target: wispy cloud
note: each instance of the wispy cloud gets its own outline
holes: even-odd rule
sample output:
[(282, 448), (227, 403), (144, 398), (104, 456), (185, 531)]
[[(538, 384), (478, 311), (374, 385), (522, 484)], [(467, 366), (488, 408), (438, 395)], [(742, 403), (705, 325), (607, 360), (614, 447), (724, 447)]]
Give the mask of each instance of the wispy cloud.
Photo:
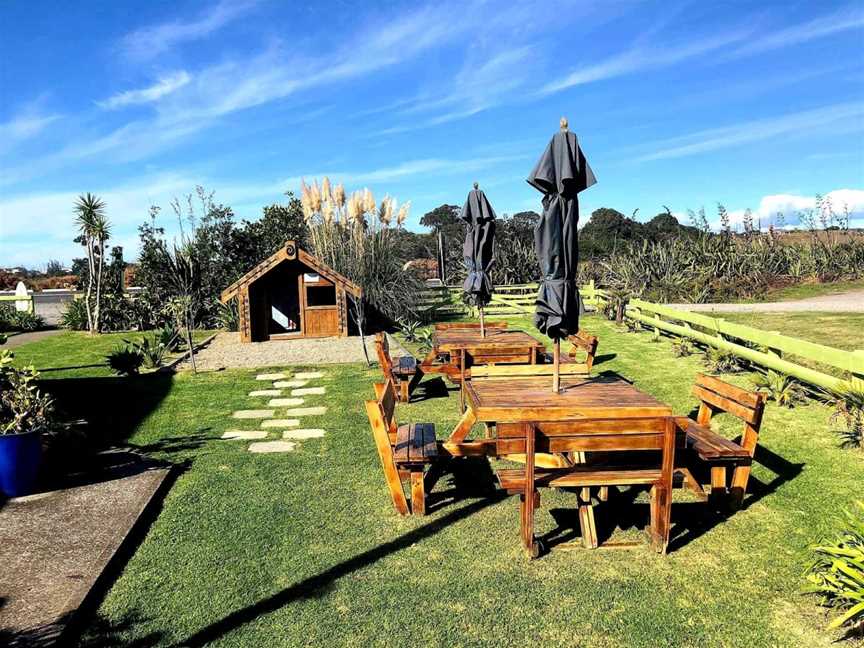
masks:
[(185, 42), (201, 39), (215, 32), (250, 10), (257, 4), (257, 0), (222, 0), (191, 20), (177, 20), (149, 26), (129, 33), (121, 41), (121, 48), (125, 55), (136, 60), (146, 60), (154, 58)]
[(100, 107), (110, 110), (132, 105), (150, 103), (154, 102), (176, 91), (189, 83), (191, 78), (186, 71), (181, 71), (162, 77), (153, 84), (144, 88), (120, 92), (103, 101), (97, 102)]
[(0, 141), (5, 140), (19, 141), (31, 138), (37, 135), (41, 132), (49, 125), (59, 119), (59, 115), (41, 115), (29, 113), (25, 113), (16, 116), (6, 122), (0, 123)]
[(768, 31), (763, 30), (751, 41), (729, 52), (728, 56), (732, 58), (746, 56), (792, 46), (847, 31), (864, 29), (864, 12), (857, 8), (844, 10), (825, 16), (819, 17), (805, 23)]
[(864, 126), (864, 102), (847, 102), (775, 117), (759, 119), (723, 127), (704, 130), (646, 145), (654, 151), (634, 159), (638, 162), (677, 158), (733, 147), (783, 136), (792, 136), (804, 133), (812, 136), (815, 131), (827, 128), (841, 132), (860, 131)]
[(750, 30), (745, 29), (728, 33), (712, 38), (701, 38), (683, 43), (665, 45), (661, 47), (639, 45), (598, 63), (579, 68), (560, 78), (544, 85), (539, 91), (539, 95), (547, 95), (577, 86), (631, 74), (642, 71), (669, 67), (690, 59), (698, 58), (717, 51), (730, 45), (739, 42), (750, 34)]
[[(760, 200), (758, 206), (752, 209), (750, 213), (754, 225), (766, 229), (770, 224), (775, 227), (796, 228), (801, 225), (801, 213), (817, 209), (817, 198), (813, 195), (804, 195), (797, 193), (780, 193), (763, 196)], [(823, 205), (831, 204), (835, 215), (840, 215), (847, 211), (853, 227), (864, 220), (864, 189), (844, 189), (831, 190), (822, 195)], [(746, 211), (743, 207), (728, 210), (730, 226), (735, 230), (743, 224)], [(711, 226), (716, 229), (721, 228), (719, 217), (710, 220)], [(681, 222), (687, 222), (687, 217), (682, 214), (675, 214)]]

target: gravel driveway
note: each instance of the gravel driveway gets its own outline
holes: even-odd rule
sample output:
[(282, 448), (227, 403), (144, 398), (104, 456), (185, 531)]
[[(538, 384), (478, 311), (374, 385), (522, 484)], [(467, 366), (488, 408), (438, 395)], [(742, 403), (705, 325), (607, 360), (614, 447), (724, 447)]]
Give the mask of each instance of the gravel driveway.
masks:
[[(199, 370), (213, 370), (229, 368), (279, 367), (289, 365), (300, 365), (313, 366), (319, 364), (365, 362), (360, 337), (301, 338), (288, 340), (277, 340), (265, 342), (240, 343), (239, 333), (219, 332), (211, 343), (196, 354), (196, 361)], [(366, 336), (366, 344), (370, 359), (376, 361), (374, 336)], [(394, 356), (399, 348), (391, 337)], [(185, 369), (191, 367), (186, 361), (181, 367)]]
[(683, 310), (705, 312), (848, 312), (864, 312), (864, 291), (858, 290), (839, 294), (815, 297), (792, 301), (743, 304), (668, 304), (672, 307)]

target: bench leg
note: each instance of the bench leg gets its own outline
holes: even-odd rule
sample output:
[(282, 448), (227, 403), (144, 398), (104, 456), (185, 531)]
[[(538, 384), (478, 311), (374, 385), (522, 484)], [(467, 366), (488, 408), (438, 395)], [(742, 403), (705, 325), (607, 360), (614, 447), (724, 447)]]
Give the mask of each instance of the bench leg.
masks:
[(732, 478), (730, 506), (735, 510), (739, 509), (742, 505), (750, 475), (751, 465), (739, 465), (734, 468)]
[(405, 403), (409, 402), (409, 382), (403, 378), (399, 383), (399, 401)]
[(422, 470), (412, 470), (410, 475), (411, 489), (411, 505), (413, 515), (421, 516), (425, 515), (425, 497), (424, 476)]
[(727, 493), (726, 478), (726, 466), (711, 466), (711, 486), (710, 501), (716, 504), (724, 500)]
[(583, 545), (587, 549), (596, 549), (599, 544), (594, 513), (594, 508), (591, 502), (590, 493), (590, 488), (582, 488), (578, 497), (579, 497), (579, 516)]

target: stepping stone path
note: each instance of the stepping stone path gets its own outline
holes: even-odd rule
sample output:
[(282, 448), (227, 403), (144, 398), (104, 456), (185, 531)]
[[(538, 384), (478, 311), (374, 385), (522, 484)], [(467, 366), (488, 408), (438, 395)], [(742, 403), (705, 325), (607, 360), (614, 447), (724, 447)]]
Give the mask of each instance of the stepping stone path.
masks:
[[(277, 410), (282, 416), (291, 417), (320, 416), (327, 412), (327, 406), (296, 407), (305, 403), (304, 396), (317, 396), (326, 394), (326, 388), (322, 386), (307, 386), (312, 380), (324, 377), (324, 372), (318, 371), (298, 372), (292, 376), (287, 372), (262, 373), (256, 376), (257, 381), (269, 381), (273, 383), (273, 388), (253, 390), (247, 394), (251, 398), (271, 397), (267, 404), (269, 409), (258, 409), (240, 410), (233, 412), (232, 419), (259, 419), (260, 430), (244, 430), (232, 429), (225, 431), (221, 438), (225, 440), (250, 440), (248, 451), (254, 453), (282, 453), (295, 451), (298, 441), (325, 437), (326, 431), (320, 428), (300, 428), (301, 418), (275, 418)], [(272, 430), (281, 430), (281, 440), (267, 440)], [(291, 389), (290, 398), (283, 397), (283, 389)]]
[(327, 408), (323, 406), (299, 408), (286, 410), (285, 414), (288, 416), (316, 416), (325, 414), (327, 412)]
[(266, 389), (264, 390), (257, 390), (249, 392), (249, 397), (265, 397), (270, 396), (270, 397), (282, 395), (282, 389)]
[(268, 402), (268, 407), (291, 407), (301, 405), (305, 402), (303, 398), (276, 398), (278, 399), (273, 399)]
[(263, 428), (294, 427), (299, 426), (300, 422), (299, 419), (271, 419), (262, 421), (261, 425)]
[(291, 396), (319, 395), (322, 395), (326, 393), (326, 387), (308, 387), (306, 388), (301, 388), (291, 390)]
[(297, 439), (295, 440), (314, 438), (319, 438), (325, 436), (325, 430), (321, 429), (296, 429), (294, 430), (288, 430), (283, 432), (283, 439)]
[(293, 451), (296, 446), (296, 442), (276, 440), (274, 441), (253, 442), (248, 448), (249, 452), (256, 453), (280, 453)]
[(279, 388), (289, 388), (302, 387), (307, 384), (308, 384), (309, 380), (298, 380), (294, 380), (284, 381), (280, 381), (274, 382), (274, 387)]
[(262, 419), (273, 418), (275, 411), (272, 409), (259, 409), (257, 410), (241, 410), (233, 412), (233, 418), (238, 419)]
[(265, 439), (269, 433), (265, 430), (228, 430), (222, 435), (221, 439), (242, 440)]

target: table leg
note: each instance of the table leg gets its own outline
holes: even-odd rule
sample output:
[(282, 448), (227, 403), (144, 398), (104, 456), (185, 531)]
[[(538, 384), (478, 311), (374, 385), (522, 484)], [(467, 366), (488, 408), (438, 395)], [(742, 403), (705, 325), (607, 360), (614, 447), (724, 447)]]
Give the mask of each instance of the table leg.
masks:
[(470, 432), (473, 426), (477, 422), (477, 418), (472, 409), (468, 407), (465, 411), (448, 439), (448, 443), (461, 443), (467, 436)]

